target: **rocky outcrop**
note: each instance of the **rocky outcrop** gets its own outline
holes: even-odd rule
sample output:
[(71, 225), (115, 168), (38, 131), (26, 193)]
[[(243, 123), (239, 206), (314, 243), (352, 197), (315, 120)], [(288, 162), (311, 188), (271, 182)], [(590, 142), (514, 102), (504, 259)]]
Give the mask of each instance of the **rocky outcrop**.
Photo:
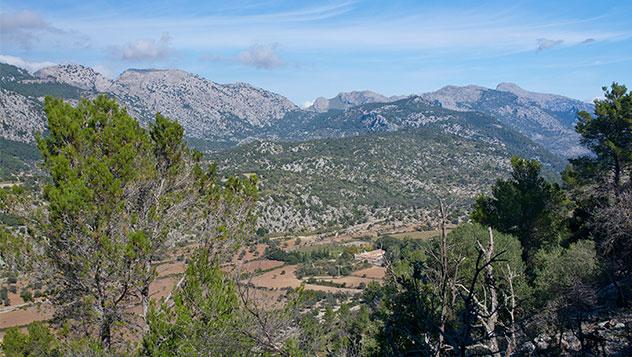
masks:
[(586, 153), (586, 149), (579, 144), (579, 135), (573, 130), (578, 111), (593, 111), (593, 105), (558, 95), (531, 92), (523, 89), (512, 83), (501, 83), (494, 89), (471, 85), (462, 87), (454, 86), (447, 86), (435, 92), (422, 94), (423, 97), (448, 109), (463, 111), (479, 111), (493, 116), (503, 123), (523, 134), (553, 152), (564, 157), (573, 157)]
[(550, 355), (573, 356), (632, 356), (632, 314), (620, 314), (615, 318), (582, 324), (582, 331), (566, 331), (555, 334), (543, 334), (530, 341), (526, 342), (519, 346), (516, 355), (521, 356), (539, 356)]
[(329, 99), (322, 97), (318, 97), (311, 106), (306, 109), (318, 112), (325, 112), (332, 109), (343, 110), (364, 104), (375, 103), (386, 103), (405, 98), (407, 96), (395, 96), (387, 97), (372, 91), (365, 90), (363, 91), (341, 92), (336, 96)]
[(298, 107), (285, 97), (244, 83), (228, 84), (219, 84), (193, 74), (178, 70), (147, 70), (129, 69), (114, 80), (110, 80), (91, 68), (74, 64), (59, 65), (43, 68), (32, 75), (27, 72), (11, 65), (1, 64), (2, 68), (0, 100), (1, 105), (0, 118), (3, 124), (0, 133), (0, 137), (12, 140), (33, 141), (33, 134), (44, 129), (45, 118), (41, 109), (44, 95), (51, 95), (74, 101), (81, 97), (93, 97), (100, 93), (105, 93), (115, 98), (137, 118), (146, 123), (152, 120), (157, 111), (182, 123), (188, 137), (206, 140), (219, 139), (234, 143), (253, 135), (261, 128), (269, 126), (283, 118), (288, 112), (299, 111)]
[(189, 136), (199, 138), (210, 136), (238, 136), (255, 128), (265, 127), (282, 118), (287, 112), (299, 109), (294, 104), (284, 97), (244, 83), (222, 85), (180, 70), (138, 70), (132, 69), (124, 72), (113, 82), (110, 92), (120, 99), (136, 116), (147, 118), (157, 112), (180, 121)]
[(5, 89), (0, 88), (0, 138), (22, 142), (33, 142), (35, 139), (35, 133), (42, 132), (45, 127), (45, 119), (41, 108), (41, 104), (35, 100)]
[(34, 76), (41, 79), (55, 81), (68, 84), (86, 91), (103, 92), (108, 92), (113, 83), (101, 74), (97, 72), (92, 68), (74, 64), (66, 64), (47, 67), (35, 72)]

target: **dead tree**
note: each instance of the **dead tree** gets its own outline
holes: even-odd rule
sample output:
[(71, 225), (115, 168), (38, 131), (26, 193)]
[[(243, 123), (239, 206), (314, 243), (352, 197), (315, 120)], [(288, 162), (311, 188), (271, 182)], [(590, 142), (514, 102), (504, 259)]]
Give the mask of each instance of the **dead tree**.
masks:
[(245, 336), (255, 342), (256, 353), (272, 353), (284, 356), (290, 356), (285, 347), (287, 341), (292, 338), (298, 335), (299, 331), (298, 320), (299, 312), (299, 305), (301, 290), (297, 291), (295, 296), (289, 298), (289, 301), (283, 306), (266, 306), (267, 297), (260, 295), (261, 291), (254, 286), (249, 279), (241, 281), (241, 273), (237, 269), (235, 275), (237, 282), (237, 290), (245, 316), (246, 325), (240, 327), (240, 332)]
[[(492, 229), (488, 228), (489, 241), (486, 247), (477, 240), (478, 252), (473, 276), (467, 284), (461, 283), (456, 284), (461, 299), (464, 307), (461, 313), (462, 327), (457, 333), (458, 344), (457, 349), (461, 356), (476, 354), (476, 350), (482, 350), (485, 355), (501, 356), (497, 335), (498, 314), (501, 307), (499, 303), (499, 294), (493, 267), (495, 263), (503, 261), (500, 257), (505, 251), (495, 252)], [(481, 330), (480, 334), (475, 334), (476, 330)], [(482, 275), (483, 279), (479, 280)]]
[(453, 290), (454, 279), (450, 275), (450, 267), (448, 257), (448, 248), (446, 228), (446, 222), (447, 218), (443, 203), (440, 199), (439, 201), (440, 206), (441, 222), (440, 221), (441, 236), (439, 246), (439, 256), (435, 258), (439, 261), (438, 288), (440, 309), (439, 324), (439, 333), (437, 345), (435, 353), (437, 357), (441, 355), (444, 348), (444, 343), (445, 327), (448, 314), (449, 294), (451, 289)]
[(506, 332), (505, 337), (507, 341), (507, 346), (505, 356), (510, 356), (517, 347), (516, 328), (516, 315), (517, 303), (516, 294), (514, 288), (514, 282), (518, 275), (516, 275), (507, 263), (507, 270), (505, 273), (508, 286), (509, 289), (508, 294), (505, 294), (505, 302), (504, 307), (509, 317), (508, 326), (505, 326)]

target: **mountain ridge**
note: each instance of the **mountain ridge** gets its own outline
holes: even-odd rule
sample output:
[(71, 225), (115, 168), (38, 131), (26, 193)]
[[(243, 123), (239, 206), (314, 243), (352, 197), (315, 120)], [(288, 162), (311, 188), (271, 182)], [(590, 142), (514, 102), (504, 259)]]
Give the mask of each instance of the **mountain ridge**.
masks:
[[(341, 92), (334, 98), (318, 100), (309, 108), (303, 110), (281, 95), (245, 83), (219, 84), (195, 74), (176, 69), (127, 69), (114, 79), (109, 79), (91, 68), (76, 64), (57, 65), (43, 68), (32, 75), (13, 66), (3, 64), (1, 77), (3, 130), (0, 134), (5, 139), (32, 142), (34, 132), (43, 130), (45, 121), (41, 108), (41, 97), (46, 93), (73, 100), (105, 93), (115, 98), (143, 123), (151, 122), (157, 111), (181, 122), (188, 137), (209, 150), (219, 150), (257, 139), (301, 140), (354, 135), (364, 132), (391, 130), (416, 124), (414, 118), (405, 123), (391, 117), (386, 121), (381, 114), (374, 112), (374, 106), (391, 105), (406, 105), (408, 98), (423, 98), (430, 105), (458, 111), (478, 111), (497, 118), (502, 123), (523, 134), (557, 155), (571, 157), (585, 153), (574, 130), (576, 114), (578, 110), (592, 110), (590, 104), (558, 95), (527, 91), (512, 83), (500, 83), (493, 89), (475, 85), (460, 86), (448, 85), (436, 91), (409, 96), (385, 96), (372, 91)], [(349, 126), (354, 120), (365, 122), (365, 128)], [(17, 121), (10, 118), (23, 117)], [(400, 108), (399, 112), (409, 111)]]
[[(28, 103), (15, 108), (2, 107), (2, 120), (6, 123), (13, 112), (23, 112), (26, 107), (42, 108), (42, 97), (47, 94), (60, 96), (65, 99), (76, 100), (83, 96), (90, 98), (102, 93), (108, 94), (119, 101), (131, 114), (144, 123), (152, 121), (156, 111), (181, 121), (187, 132), (187, 136), (197, 139), (238, 141), (250, 135), (259, 128), (267, 126), (280, 119), (288, 112), (300, 110), (297, 106), (285, 97), (245, 83), (220, 84), (181, 70), (150, 70), (128, 69), (111, 81), (91, 68), (75, 64), (51, 66), (42, 69), (32, 74), (7, 64), (1, 64), (2, 79), (1, 88), (12, 92), (12, 96), (19, 96), (22, 102)], [(15, 128), (14, 133), (6, 133), (3, 137), (19, 141), (33, 141), (32, 130), (41, 131), (45, 119), (41, 110), (39, 115)], [(58, 93), (60, 88), (71, 91), (69, 95)], [(46, 91), (36, 89), (43, 86), (57, 89)]]
[(313, 104), (305, 109), (318, 112), (325, 112), (332, 109), (343, 110), (351, 108), (359, 105), (373, 103), (385, 103), (399, 100), (404, 98), (407, 96), (392, 96), (388, 97), (373, 91), (367, 90), (358, 90), (360, 91), (340, 92), (334, 97), (328, 99), (324, 97), (319, 97), (314, 100)]
[(579, 156), (586, 153), (586, 149), (580, 144), (579, 137), (574, 128), (578, 111), (592, 112), (594, 105), (559, 95), (533, 92), (525, 90), (515, 84), (505, 82), (500, 84), (494, 89), (474, 85), (464, 86), (446, 86), (436, 91), (421, 94), (421, 96), (437, 104), (450, 109), (460, 111), (479, 111), (495, 117), (504, 124), (520, 132), (555, 153), (567, 158)]

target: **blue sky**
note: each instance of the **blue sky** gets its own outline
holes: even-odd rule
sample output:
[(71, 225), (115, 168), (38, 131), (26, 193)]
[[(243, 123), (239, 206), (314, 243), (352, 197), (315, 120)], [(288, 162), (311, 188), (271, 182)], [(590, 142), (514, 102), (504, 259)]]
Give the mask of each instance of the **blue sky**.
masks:
[(179, 68), (221, 83), (243, 81), (280, 93), (300, 105), (319, 96), (331, 97), (341, 91), (369, 89), (388, 95), (418, 93), (434, 90), (449, 84), (476, 84), (491, 87), (502, 81), (514, 82), (527, 89), (562, 94), (587, 101), (601, 94), (601, 86), (617, 81), (632, 87), (632, 1), (387, 1), (179, 1), (58, 1), (0, 0), (0, 60), (11, 61), (33, 69), (48, 63), (78, 63), (91, 66), (113, 78), (126, 68)]

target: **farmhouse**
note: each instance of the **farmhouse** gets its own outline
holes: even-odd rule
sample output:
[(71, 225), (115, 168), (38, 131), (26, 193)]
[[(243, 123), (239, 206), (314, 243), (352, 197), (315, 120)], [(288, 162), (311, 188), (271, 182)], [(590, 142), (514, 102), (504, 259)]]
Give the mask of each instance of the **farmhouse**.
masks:
[(377, 249), (377, 250), (370, 251), (356, 254), (354, 255), (354, 259), (359, 261), (363, 261), (365, 260), (369, 262), (370, 264), (375, 265), (382, 265), (384, 262), (384, 257), (385, 251), (381, 249)]

